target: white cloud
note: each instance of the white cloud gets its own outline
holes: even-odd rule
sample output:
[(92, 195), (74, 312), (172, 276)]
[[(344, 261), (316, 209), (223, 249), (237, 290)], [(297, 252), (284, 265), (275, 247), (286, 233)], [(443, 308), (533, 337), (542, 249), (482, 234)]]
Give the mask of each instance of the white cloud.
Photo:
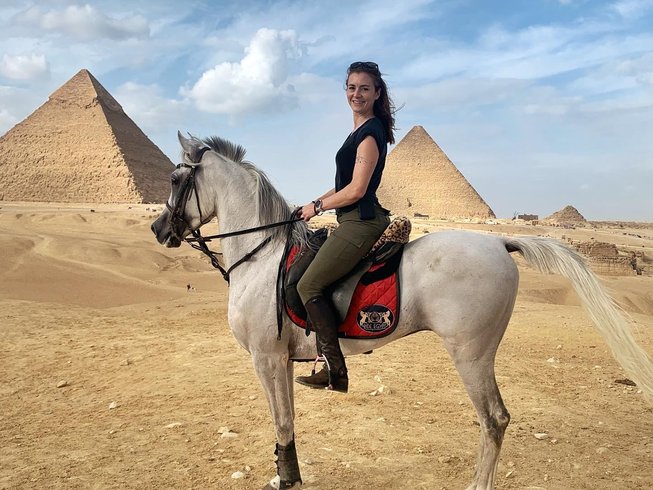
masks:
[(0, 111), (0, 136), (4, 133), (17, 123), (17, 121), (15, 117), (9, 113), (6, 109), (2, 108)]
[(297, 100), (293, 85), (289, 81), (289, 66), (292, 60), (301, 58), (302, 50), (296, 34), (293, 30), (283, 31), (264, 28), (258, 30), (245, 50), (246, 54), (241, 61), (236, 63), (224, 62), (205, 72), (191, 88), (181, 88), (181, 94), (193, 100), (198, 108), (205, 111), (237, 116), (256, 111), (267, 111), (288, 109), (296, 106)]
[(63, 34), (82, 41), (87, 41), (105, 38), (117, 40), (124, 39), (148, 37), (150, 32), (147, 21), (142, 16), (136, 15), (121, 18), (111, 17), (104, 14), (96, 8), (88, 4), (83, 6), (71, 5), (60, 11), (54, 10), (46, 11), (34, 6), (16, 15), (15, 20), (17, 24)]
[(7, 131), (18, 122), (24, 118), (43, 102), (42, 97), (33, 90), (26, 88), (20, 88), (0, 85), (0, 135)]
[(189, 104), (183, 101), (171, 99), (165, 97), (161, 88), (157, 85), (145, 85), (132, 82), (126, 82), (117, 88), (112, 94), (121, 105), (126, 113), (131, 117), (138, 119), (137, 123), (143, 129), (155, 129), (162, 125), (179, 118), (189, 110)]
[(508, 101), (521, 92), (528, 89), (531, 85), (529, 81), (510, 79), (453, 78), (449, 78), (434, 83), (405, 87), (398, 87), (393, 93), (395, 103), (400, 106), (404, 103), (407, 110), (424, 109), (432, 111), (449, 111), (472, 107), (478, 108), (486, 105), (490, 105)]
[(46, 77), (49, 75), (49, 65), (44, 55), (36, 55), (38, 54), (12, 56), (4, 53), (0, 66), (0, 74), (7, 78), (15, 80), (27, 80)]
[[(121, 105), (126, 113), (144, 132), (173, 162), (177, 161), (179, 150), (176, 135), (177, 130), (185, 131), (189, 130), (194, 131), (198, 127), (210, 127), (209, 122), (193, 108), (190, 101), (167, 98), (162, 88), (156, 84), (141, 84), (130, 81), (122, 84), (111, 93)], [(189, 126), (189, 121), (193, 121), (197, 126)]]
[(622, 17), (626, 19), (636, 19), (644, 15), (649, 10), (653, 8), (653, 0), (622, 0), (612, 4), (611, 8), (615, 11)]

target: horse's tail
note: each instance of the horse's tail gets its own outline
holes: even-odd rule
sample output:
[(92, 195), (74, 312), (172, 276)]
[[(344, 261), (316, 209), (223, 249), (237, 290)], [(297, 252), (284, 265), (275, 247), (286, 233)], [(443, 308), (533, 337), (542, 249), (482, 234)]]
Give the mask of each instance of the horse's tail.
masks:
[(653, 400), (653, 363), (645, 350), (636, 343), (631, 330), (631, 323), (624, 315), (616, 304), (606, 293), (595, 275), (585, 263), (580, 255), (563, 244), (552, 239), (517, 237), (505, 237), (504, 242), (508, 252), (519, 252), (529, 264), (537, 268), (540, 272), (560, 274), (569, 279), (587, 311), (593, 323), (608, 344), (615, 358), (629, 376), (639, 387), (649, 400)]

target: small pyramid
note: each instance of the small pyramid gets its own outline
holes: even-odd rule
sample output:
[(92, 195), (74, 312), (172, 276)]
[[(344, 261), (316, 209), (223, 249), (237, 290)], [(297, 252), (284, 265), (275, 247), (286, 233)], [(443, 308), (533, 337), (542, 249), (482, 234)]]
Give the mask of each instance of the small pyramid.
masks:
[(44, 104), (0, 138), (0, 200), (11, 201), (83, 202), (96, 203), (142, 203), (165, 202), (169, 194), (169, 176), (175, 166), (125, 113), (120, 105), (87, 69), (82, 69), (66, 83), (54, 92)]
[(414, 126), (388, 155), (381, 185), (377, 193), (380, 203), (394, 214), (401, 214), (411, 217), (417, 215), (426, 215), (432, 218), (496, 218), (495, 214), (425, 130), (422, 126)]
[(562, 209), (556, 212), (545, 218), (547, 220), (555, 222), (560, 222), (575, 223), (573, 222), (583, 223), (587, 222), (577, 209), (570, 205), (567, 205)]

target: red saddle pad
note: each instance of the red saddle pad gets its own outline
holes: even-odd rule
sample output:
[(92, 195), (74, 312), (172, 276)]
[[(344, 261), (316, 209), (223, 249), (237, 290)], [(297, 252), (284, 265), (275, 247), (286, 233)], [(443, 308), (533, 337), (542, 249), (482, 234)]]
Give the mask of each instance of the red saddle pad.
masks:
[[(346, 317), (339, 329), (339, 337), (365, 339), (383, 337), (393, 332), (398, 322), (399, 316), (399, 283), (397, 271), (390, 275), (370, 284), (358, 283), (353, 294)], [(306, 322), (285, 303), (285, 311), (295, 324), (302, 328), (306, 328)], [(368, 272), (372, 272), (384, 266), (384, 264), (374, 264)], [(291, 263), (296, 251), (292, 250), (288, 258), (287, 264)]]

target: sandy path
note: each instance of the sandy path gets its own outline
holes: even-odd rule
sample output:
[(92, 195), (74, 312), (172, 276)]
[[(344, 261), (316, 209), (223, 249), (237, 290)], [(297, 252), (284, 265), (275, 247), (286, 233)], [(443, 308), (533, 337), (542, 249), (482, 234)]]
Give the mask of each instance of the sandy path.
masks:
[[(155, 244), (148, 226), (154, 213), (143, 207), (84, 208), (3, 204), (0, 214), (0, 320), (3, 342), (0, 351), (0, 488), (192, 488), (257, 489), (271, 477), (274, 436), (267, 409), (247, 353), (236, 344), (226, 324), (226, 286), (193, 249), (166, 250)], [(515, 313), (497, 360), (498, 381), (512, 417), (499, 466), (497, 487), (515, 489), (653, 489), (653, 407), (633, 388), (613, 383), (624, 376), (563, 279), (540, 275), (521, 266), (522, 283)], [(473, 474), (478, 428), (471, 405), (438, 338), (420, 333), (369, 355), (350, 359), (351, 392), (344, 396), (297, 388), (297, 437), (302, 470), (307, 489), (463, 489)], [(605, 278), (639, 325), (638, 339), (653, 353), (653, 279), (637, 277)], [(391, 390), (377, 397), (369, 394), (382, 384)], [(233, 438), (221, 438), (222, 426), (238, 434)], [(247, 475), (241, 480), (230, 478), (239, 469)], [(535, 432), (547, 432), (548, 440), (535, 439)], [(298, 372), (307, 372), (308, 365), (298, 365)]]

